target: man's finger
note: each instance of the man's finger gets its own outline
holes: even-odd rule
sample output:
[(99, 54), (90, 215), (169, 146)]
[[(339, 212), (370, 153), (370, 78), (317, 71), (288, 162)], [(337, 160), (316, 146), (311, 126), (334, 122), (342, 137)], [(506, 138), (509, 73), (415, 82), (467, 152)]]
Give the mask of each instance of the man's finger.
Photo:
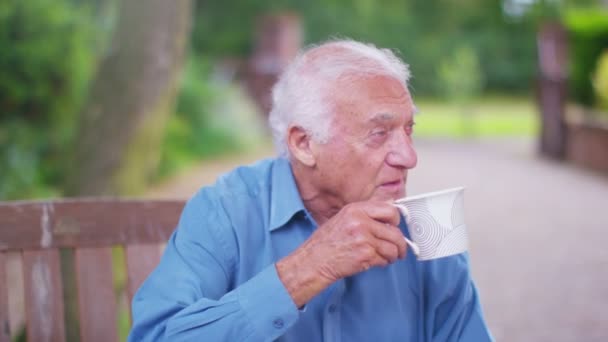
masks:
[(407, 248), (407, 244), (403, 238), (403, 234), (399, 228), (395, 226), (388, 224), (383, 224), (379, 223), (377, 224), (373, 224), (370, 226), (370, 230), (373, 236), (377, 239), (381, 241), (395, 245), (398, 251), (398, 257), (401, 258), (405, 257)]
[(388, 264), (392, 263), (398, 259), (400, 255), (399, 247), (393, 243), (382, 240), (378, 240), (376, 247), (376, 250), (379, 256), (381, 256), (386, 262)]
[(400, 219), (399, 211), (396, 207), (389, 203), (374, 201), (369, 201), (364, 203), (361, 207), (368, 217), (380, 222), (389, 224), (395, 226), (399, 225)]

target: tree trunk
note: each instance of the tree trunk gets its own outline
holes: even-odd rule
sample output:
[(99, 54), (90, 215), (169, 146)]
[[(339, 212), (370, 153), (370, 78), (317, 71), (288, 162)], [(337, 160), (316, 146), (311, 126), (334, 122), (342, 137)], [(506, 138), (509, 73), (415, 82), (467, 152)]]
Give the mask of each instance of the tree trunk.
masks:
[[(102, 61), (82, 115), (76, 144), (75, 159), (66, 186), (66, 196), (133, 195), (143, 191), (160, 158), (160, 150), (166, 122), (171, 110), (177, 90), (178, 77), (183, 61), (190, 30), (191, 0), (122, 0), (116, 30), (108, 53)], [(65, 315), (67, 341), (80, 341), (73, 251), (65, 248), (61, 253), (61, 261)]]
[(102, 61), (82, 115), (74, 163), (66, 188), (66, 196), (118, 195), (133, 195), (142, 192), (158, 163), (165, 125), (176, 95), (178, 75), (182, 65), (189, 33), (191, 10), (191, 0), (122, 0), (117, 26), (108, 54)]

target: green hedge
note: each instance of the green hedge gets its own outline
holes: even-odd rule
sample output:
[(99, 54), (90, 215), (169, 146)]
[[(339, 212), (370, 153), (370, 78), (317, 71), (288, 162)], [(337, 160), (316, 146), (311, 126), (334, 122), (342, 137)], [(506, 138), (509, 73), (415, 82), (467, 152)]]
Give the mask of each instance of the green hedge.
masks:
[(608, 48), (608, 11), (596, 9), (589, 9), (585, 10), (572, 10), (566, 13), (564, 17), (565, 25), (568, 31), (569, 36), (570, 56), (570, 68), (569, 91), (573, 100), (582, 104), (592, 106), (595, 102), (592, 80), (592, 75), (597, 64), (599, 57), (604, 49)]
[(94, 65), (94, 33), (90, 18), (84, 8), (69, 0), (0, 0), (0, 199), (39, 197), (54, 194), (67, 166), (64, 161), (66, 147), (70, 144), (79, 107)]
[(211, 67), (204, 58), (191, 53), (188, 57), (182, 73), (179, 92), (176, 101), (175, 113), (170, 117), (166, 130), (161, 152), (161, 158), (156, 177), (161, 179), (189, 166), (196, 161), (217, 156), (223, 153), (237, 151), (240, 146), (237, 138), (238, 132), (225, 130), (213, 123), (214, 116), (219, 115), (213, 112), (220, 101), (225, 100), (225, 93), (209, 80), (212, 76)]

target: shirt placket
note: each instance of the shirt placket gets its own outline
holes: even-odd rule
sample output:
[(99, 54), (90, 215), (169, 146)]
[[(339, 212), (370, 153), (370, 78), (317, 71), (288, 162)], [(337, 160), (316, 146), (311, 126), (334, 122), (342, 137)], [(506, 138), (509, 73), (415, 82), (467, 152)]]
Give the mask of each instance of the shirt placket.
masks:
[(323, 313), (324, 328), (323, 335), (323, 340), (326, 342), (339, 342), (341, 339), (341, 333), (340, 329), (341, 323), (340, 321), (341, 317), (341, 303), (345, 288), (345, 283), (343, 278), (335, 283), (330, 290), (331, 291), (325, 306)]

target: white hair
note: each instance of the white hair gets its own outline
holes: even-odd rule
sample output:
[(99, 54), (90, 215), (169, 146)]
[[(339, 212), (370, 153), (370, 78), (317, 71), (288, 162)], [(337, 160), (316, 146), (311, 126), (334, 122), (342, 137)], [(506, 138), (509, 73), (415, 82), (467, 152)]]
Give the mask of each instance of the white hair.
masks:
[(299, 126), (309, 134), (313, 140), (319, 143), (328, 142), (333, 115), (333, 104), (331, 100), (331, 96), (337, 81), (346, 76), (388, 76), (400, 81), (406, 89), (410, 76), (409, 67), (389, 49), (381, 49), (371, 44), (367, 44), (351, 40), (334, 40), (310, 47), (301, 52), (285, 70), (273, 88), (272, 95), (272, 108), (268, 119), (278, 153), (282, 156), (290, 156), (286, 141), (287, 131), (290, 126)]

